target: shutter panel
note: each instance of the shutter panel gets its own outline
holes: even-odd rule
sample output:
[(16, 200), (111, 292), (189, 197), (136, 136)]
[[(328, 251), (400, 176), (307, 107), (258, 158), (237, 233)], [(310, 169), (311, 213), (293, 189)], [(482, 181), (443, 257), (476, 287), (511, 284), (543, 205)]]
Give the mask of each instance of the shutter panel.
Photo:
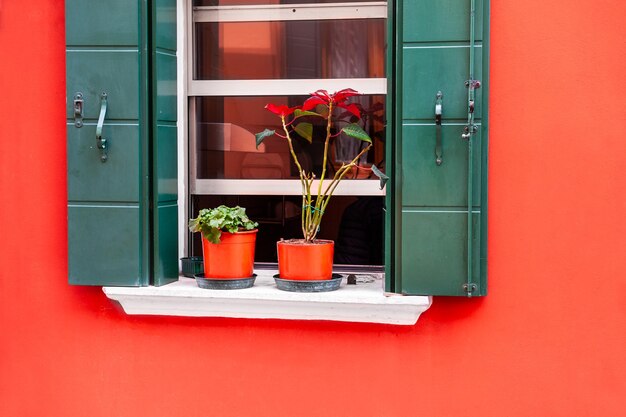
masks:
[[(152, 161), (153, 150), (160, 149), (155, 144), (154, 112), (167, 106), (152, 103), (152, 59), (148, 52), (155, 34), (148, 36), (153, 28), (149, 2), (136, 0), (66, 0), (66, 45), (68, 204), (68, 254), (69, 280), (70, 284), (137, 286), (149, 285), (159, 266), (161, 277), (170, 274), (171, 264), (163, 260), (176, 250), (176, 233), (173, 242), (160, 245), (157, 251), (153, 236), (157, 221), (151, 204), (161, 185), (156, 186), (155, 171), (163, 172), (163, 178), (171, 175), (167, 168), (167, 157), (162, 167)], [(82, 125), (76, 122), (74, 101), (78, 92), (82, 94)], [(101, 130), (102, 138), (106, 139), (106, 161), (102, 161), (105, 150), (99, 148), (96, 136), (99, 119), (103, 121)], [(164, 79), (173, 79), (174, 87), (154, 96), (165, 97), (173, 91), (175, 103), (175, 65), (174, 76), (163, 73)], [(106, 113), (103, 104), (102, 93), (106, 93)], [(173, 120), (169, 112), (162, 120)], [(166, 215), (162, 221), (169, 227)]]
[(178, 246), (177, 165), (177, 141), (176, 58), (176, 0), (156, 0), (152, 11), (153, 33), (151, 49), (152, 53), (152, 96), (153, 110), (152, 132), (153, 186), (154, 228), (153, 239), (154, 285), (163, 285), (178, 279)]
[[(391, 164), (387, 170), (393, 173), (393, 180), (387, 194), (387, 289), (398, 293), (429, 295), (486, 295), (487, 158), (488, 146), (487, 126), (488, 26), (489, 7), (488, 0), (396, 1), (390, 8), (390, 28), (394, 42), (389, 55), (389, 120), (390, 138), (387, 150)], [(481, 87), (473, 90), (475, 104), (473, 114), (469, 117), (469, 91), (465, 84), (471, 77), (481, 81)], [(441, 90), (442, 123), (438, 127), (435, 120), (435, 106)], [(468, 139), (461, 139), (467, 125), (476, 125), (477, 129)], [(474, 25), (471, 24), (471, 5), (475, 2)], [(437, 155), (442, 156), (442, 164), (437, 164)], [(469, 36), (473, 25), (475, 39)]]
[[(66, 0), (66, 45), (68, 204), (68, 243), (69, 283), (85, 285), (149, 285), (149, 257), (143, 239), (149, 232), (147, 196), (148, 189), (141, 179), (146, 172), (147, 162), (144, 100), (145, 88), (141, 83), (143, 67), (141, 57), (142, 43), (141, 10), (139, 1), (121, 0), (103, 2), (98, 0)], [(102, 92), (107, 92), (107, 107), (102, 133), (107, 142), (108, 159), (101, 163), (101, 151), (96, 144), (96, 126), (100, 113)], [(78, 92), (83, 93), (83, 127), (75, 126), (73, 99)]]

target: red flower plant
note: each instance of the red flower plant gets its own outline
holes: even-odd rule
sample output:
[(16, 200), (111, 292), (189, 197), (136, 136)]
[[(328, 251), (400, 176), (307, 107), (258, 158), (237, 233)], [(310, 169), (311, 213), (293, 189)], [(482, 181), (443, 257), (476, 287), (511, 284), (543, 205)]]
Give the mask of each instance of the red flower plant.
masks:
[[(290, 107), (286, 105), (267, 104), (265, 108), (280, 117), (284, 135), (278, 133), (274, 130), (266, 129), (262, 132), (255, 135), (258, 148), (265, 138), (276, 135), (287, 140), (292, 158), (298, 169), (302, 187), (302, 229), (305, 241), (310, 242), (314, 240), (318, 232), (322, 216), (332, 195), (342, 178), (356, 165), (359, 158), (367, 152), (372, 146), (372, 140), (360, 125), (361, 115), (358, 105), (347, 102), (349, 98), (360, 95), (357, 91), (347, 88), (331, 94), (324, 90), (319, 90), (311, 94), (301, 106)], [(307, 141), (312, 143), (313, 131), (313, 125), (299, 118), (318, 117), (326, 120), (323, 161), (322, 169), (316, 197), (313, 198), (311, 190), (316, 175), (311, 172), (307, 172), (303, 169), (293, 148), (292, 135), (295, 132)], [(344, 163), (336, 171), (332, 179), (324, 183), (326, 172), (330, 139), (342, 134), (364, 141), (367, 145), (350, 163)], [(384, 175), (376, 167), (372, 166), (372, 171), (382, 179)], [(338, 115), (334, 115), (335, 108), (340, 108), (346, 110)], [(342, 128), (337, 130), (337, 124), (342, 124)]]

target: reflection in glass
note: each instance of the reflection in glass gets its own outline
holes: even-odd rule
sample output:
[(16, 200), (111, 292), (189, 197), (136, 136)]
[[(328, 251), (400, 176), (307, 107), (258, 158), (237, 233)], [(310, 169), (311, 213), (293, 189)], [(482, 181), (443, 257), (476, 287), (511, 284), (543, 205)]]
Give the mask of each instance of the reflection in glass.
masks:
[[(272, 97), (196, 97), (196, 120), (195, 157), (192, 149), (191, 157), (195, 158), (197, 179), (298, 179), (298, 170), (291, 160), (288, 146), (285, 140), (275, 136), (267, 139), (256, 149), (254, 134), (267, 128), (281, 131), (279, 119), (263, 108), (267, 103), (284, 104), (292, 106), (301, 104), (307, 97), (287, 96), (276, 96)], [(364, 128), (373, 140), (374, 146), (359, 162), (359, 167), (351, 172), (348, 179), (374, 178), (369, 167), (374, 164), (384, 169), (384, 149), (385, 131), (384, 127), (385, 95), (369, 95), (352, 98), (351, 102), (356, 103), (362, 108)], [(295, 150), (301, 164), (306, 171), (315, 173), (319, 177), (322, 169), (325, 132), (325, 121), (317, 117), (309, 117), (307, 121), (313, 124), (313, 139), (311, 143), (300, 137), (294, 132), (293, 137)], [(332, 140), (327, 172), (332, 176), (341, 163), (352, 160), (364, 146), (364, 142), (342, 134)]]
[[(334, 262), (337, 266), (341, 264), (362, 265), (383, 265), (383, 259), (383, 197), (361, 196), (334, 196), (332, 203), (328, 207), (328, 212), (324, 215), (318, 237), (336, 241)], [(197, 215), (198, 209), (223, 205), (246, 207), (246, 211), (250, 218), (259, 223), (255, 253), (255, 262), (277, 263), (276, 242), (281, 239), (302, 238), (300, 211), (302, 204), (300, 196), (275, 196), (259, 195), (249, 196), (193, 195), (191, 201), (193, 218)], [(191, 255), (202, 256), (200, 233), (192, 233)]]
[(196, 34), (195, 79), (208, 80), (265, 79), (357, 78), (384, 78), (385, 19), (356, 19), (351, 20), (295, 21), (204, 23), (195, 23)]

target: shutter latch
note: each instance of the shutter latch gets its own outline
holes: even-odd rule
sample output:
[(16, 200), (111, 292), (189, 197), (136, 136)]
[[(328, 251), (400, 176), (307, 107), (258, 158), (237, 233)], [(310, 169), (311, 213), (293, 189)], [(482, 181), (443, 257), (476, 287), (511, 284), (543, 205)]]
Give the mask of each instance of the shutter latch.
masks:
[(470, 140), (471, 135), (475, 134), (478, 130), (477, 126), (473, 124), (469, 124), (465, 126), (464, 125), (462, 136), (461, 134), (462, 139), (466, 140)]
[(470, 79), (465, 81), (465, 87), (469, 89), (468, 108), (468, 122), (464, 128), (463, 132), (461, 136), (463, 140), (468, 140), (478, 131), (478, 127), (474, 123), (474, 112), (475, 108), (474, 91), (482, 86), (480, 80)]
[(436, 137), (435, 155), (436, 159), (436, 165), (439, 166), (443, 163), (442, 137), (442, 105), (443, 93), (439, 90), (436, 95), (435, 110)]
[(82, 92), (77, 92), (73, 99), (73, 103), (74, 117), (75, 121), (74, 124), (76, 128), (81, 128), (83, 125), (83, 106), (84, 102)]

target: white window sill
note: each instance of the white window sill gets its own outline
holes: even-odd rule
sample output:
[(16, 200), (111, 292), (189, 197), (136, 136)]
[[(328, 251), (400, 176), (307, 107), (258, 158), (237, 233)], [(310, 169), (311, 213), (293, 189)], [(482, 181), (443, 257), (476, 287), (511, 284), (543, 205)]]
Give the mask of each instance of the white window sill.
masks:
[[(345, 277), (339, 290), (325, 293), (299, 293), (277, 290), (272, 276), (275, 271), (255, 271), (258, 275), (255, 284), (252, 288), (236, 290), (210, 290), (198, 288), (194, 279), (181, 277), (179, 281), (160, 287), (103, 287), (104, 293), (111, 299), (119, 302), (127, 314), (202, 317), (216, 317), (309, 320), (328, 320), (332, 321), (378, 323), (401, 325), (414, 325), (420, 315), (429, 308), (432, 302), (432, 297), (424, 296), (406, 296), (384, 293), (382, 279), (368, 275), (360, 276), (356, 285), (347, 285)], [(362, 277), (369, 278), (369, 282), (362, 282)]]

